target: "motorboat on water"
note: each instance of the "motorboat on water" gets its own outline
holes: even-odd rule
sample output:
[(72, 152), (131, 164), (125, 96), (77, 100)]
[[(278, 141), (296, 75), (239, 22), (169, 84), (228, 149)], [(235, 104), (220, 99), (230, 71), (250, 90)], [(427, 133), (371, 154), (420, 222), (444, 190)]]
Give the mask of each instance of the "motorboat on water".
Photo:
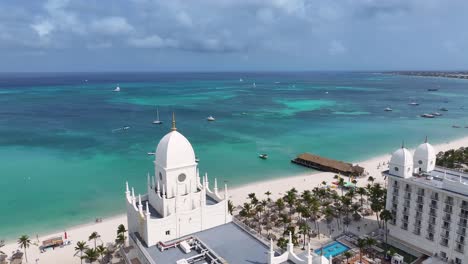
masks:
[(116, 92), (120, 92), (121, 90), (121, 89), (118, 84), (117, 87), (112, 91)]
[(426, 90), (428, 91), (438, 91), (438, 88), (430, 88), (428, 89)]
[(393, 111), (393, 109), (389, 107), (388, 107), (383, 110), (388, 112), (390, 111)]
[(448, 111), (448, 109), (444, 107), (443, 107), (438, 110), (442, 111)]
[(409, 105), (414, 106), (418, 106), (419, 104), (419, 103), (412, 101), (414, 102), (409, 103)]
[(155, 155), (155, 152), (148, 152), (147, 155)]
[(199, 163), (199, 158), (197, 156), (195, 159), (196, 164), (197, 163)]
[(437, 116), (442, 116), (442, 114), (438, 112), (433, 112), (435, 113), (431, 113), (432, 115)]
[(259, 157), (259, 158), (264, 159), (268, 159), (268, 154), (262, 153), (264, 154), (260, 154)]
[(241, 78), (240, 77), (239, 82), (243, 82), (243, 79)]
[(424, 113), (426, 114), (422, 114), (421, 117), (426, 118), (432, 118), (436, 117), (432, 114)]
[(216, 120), (213, 116), (209, 115), (211, 116), (207, 117), (207, 121), (215, 121)]
[(452, 125), (452, 128), (460, 128), (460, 126), (458, 125)]
[(158, 124), (159, 125), (163, 123), (164, 122), (160, 121), (159, 116), (159, 111), (157, 107), (157, 119), (152, 122), (154, 124)]
[(256, 83), (254, 81), (253, 85), (254, 89), (256, 87)]

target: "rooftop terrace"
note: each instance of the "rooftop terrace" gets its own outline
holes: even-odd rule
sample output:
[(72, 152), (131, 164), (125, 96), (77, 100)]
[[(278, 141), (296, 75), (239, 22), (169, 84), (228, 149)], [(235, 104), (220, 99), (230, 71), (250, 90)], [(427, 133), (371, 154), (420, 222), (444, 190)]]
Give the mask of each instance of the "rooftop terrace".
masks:
[[(229, 263), (244, 263), (267, 264), (269, 248), (258, 240), (233, 223), (230, 223), (199, 232), (191, 236), (197, 239), (213, 253)], [(187, 254), (183, 252), (181, 248), (177, 247), (172, 248), (162, 251), (156, 246), (152, 246), (145, 249), (153, 259), (158, 263), (176, 263), (177, 260), (193, 258), (200, 253), (199, 252), (193, 251)], [(198, 261), (190, 262), (191, 263), (204, 263), (205, 259), (199, 259)]]
[[(427, 185), (433, 188), (442, 189), (451, 192), (463, 195), (468, 195), (468, 174), (461, 172), (451, 170), (441, 167), (437, 167), (432, 171), (427, 173), (415, 174), (410, 178), (407, 178), (411, 181), (422, 184)], [(395, 177), (399, 177), (389, 174), (389, 170), (387, 170), (382, 173), (385, 175)]]

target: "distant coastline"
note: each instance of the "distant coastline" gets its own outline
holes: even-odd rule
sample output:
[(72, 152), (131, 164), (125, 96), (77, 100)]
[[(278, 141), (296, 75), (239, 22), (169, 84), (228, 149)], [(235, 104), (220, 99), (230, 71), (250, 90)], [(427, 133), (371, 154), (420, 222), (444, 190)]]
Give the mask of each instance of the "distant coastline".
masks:
[(468, 71), (396, 71), (392, 72), (383, 72), (384, 74), (403, 75), (411, 76), (432, 77), (451, 78), (464, 79), (468, 79)]

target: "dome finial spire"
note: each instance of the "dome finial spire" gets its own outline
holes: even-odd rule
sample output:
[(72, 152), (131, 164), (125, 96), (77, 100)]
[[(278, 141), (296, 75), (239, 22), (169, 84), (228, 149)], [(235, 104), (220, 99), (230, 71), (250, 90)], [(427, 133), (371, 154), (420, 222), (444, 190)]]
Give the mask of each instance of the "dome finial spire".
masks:
[(404, 140), (402, 140), (402, 143), (401, 148), (405, 148), (404, 145)]
[(425, 142), (423, 143), (428, 143), (428, 138), (426, 134), (425, 138)]
[(173, 111), (172, 116), (172, 126), (171, 131), (175, 131), (177, 130), (176, 125), (175, 114)]

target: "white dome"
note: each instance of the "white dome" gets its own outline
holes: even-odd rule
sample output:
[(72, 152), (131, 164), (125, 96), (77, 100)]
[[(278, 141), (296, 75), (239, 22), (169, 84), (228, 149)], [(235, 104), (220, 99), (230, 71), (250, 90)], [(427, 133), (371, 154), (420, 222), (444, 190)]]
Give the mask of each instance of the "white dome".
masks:
[(416, 161), (423, 160), (421, 161), (428, 160), (432, 160), (436, 158), (436, 153), (434, 147), (430, 144), (426, 142), (422, 144), (418, 146), (419, 147), (415, 150), (414, 157), (414, 161)]
[(413, 157), (409, 150), (405, 148), (401, 148), (399, 149), (393, 153), (390, 162), (390, 164), (404, 167), (411, 166), (413, 166)]
[(156, 154), (155, 163), (159, 166), (163, 168), (172, 168), (186, 166), (195, 164), (195, 154), (191, 144), (183, 135), (178, 132), (174, 130), (164, 136), (160, 141), (158, 145), (156, 150)]

